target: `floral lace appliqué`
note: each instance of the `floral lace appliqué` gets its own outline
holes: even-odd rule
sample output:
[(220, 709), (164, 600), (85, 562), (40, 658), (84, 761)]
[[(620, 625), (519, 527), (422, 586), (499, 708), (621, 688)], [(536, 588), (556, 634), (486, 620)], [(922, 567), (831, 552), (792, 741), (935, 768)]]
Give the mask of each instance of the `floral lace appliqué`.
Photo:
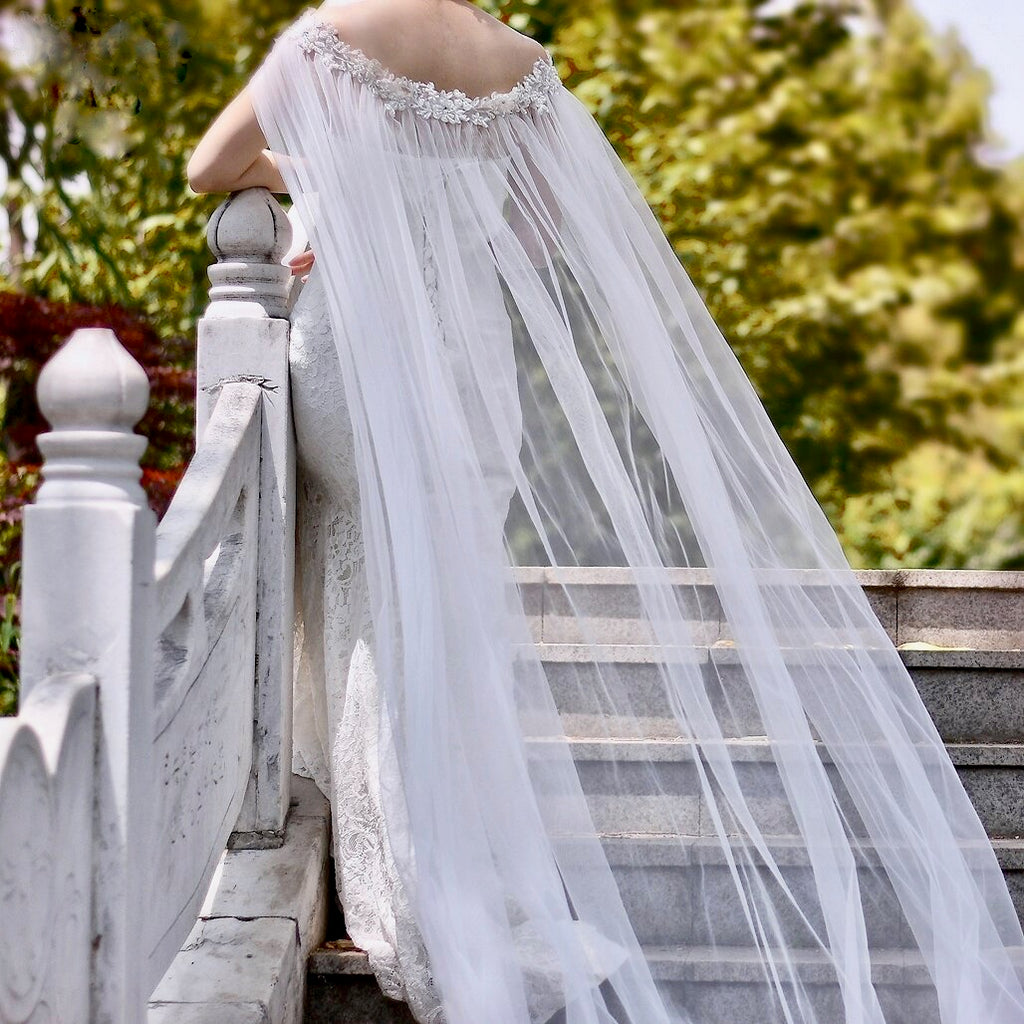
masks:
[(329, 68), (348, 74), (374, 91), (390, 112), (408, 109), (421, 116), (452, 124), (465, 123), (486, 126), (496, 117), (533, 109), (540, 111), (548, 109), (551, 93), (562, 83), (549, 55), (539, 57), (530, 72), (508, 91), (473, 97), (460, 90), (439, 89), (431, 82), (416, 80), (390, 72), (381, 62), (343, 40), (334, 25), (322, 18), (315, 8), (307, 8), (291, 28), (305, 53), (318, 55)]
[(291, 312), (289, 372), (296, 440), (296, 522), (293, 769), (310, 776), (330, 799), (336, 879), (349, 935), (366, 954), (384, 995), (408, 1003), (416, 1019), (424, 1024), (446, 1024), (424, 944), (391, 847), (392, 830), (403, 827), (385, 818), (382, 788), (396, 790), (397, 768), (393, 746), (380, 746), (389, 737), (377, 674), (372, 611), (366, 565), (355, 445), (321, 265), (316, 263)]

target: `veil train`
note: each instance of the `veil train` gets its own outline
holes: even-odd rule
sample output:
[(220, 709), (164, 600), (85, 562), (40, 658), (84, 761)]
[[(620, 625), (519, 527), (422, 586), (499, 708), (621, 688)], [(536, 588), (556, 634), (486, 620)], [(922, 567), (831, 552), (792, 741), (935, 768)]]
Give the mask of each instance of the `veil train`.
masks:
[[(388, 846), (447, 1021), (453, 1024), (543, 1024), (558, 1009), (565, 1024), (708, 1024), (712, 1022), (1018, 1024), (1024, 1020), (1023, 935), (992, 847), (899, 654), (866, 599), (826, 519), (643, 198), (592, 117), (543, 58), (511, 91), (473, 98), (400, 77), (348, 43), (311, 7), (279, 36), (250, 84), (255, 110), (316, 253), (351, 422), (379, 714), (380, 812)], [(630, 643), (610, 645), (578, 582), (588, 566), (619, 567), (622, 601), (633, 602)], [(565, 650), (538, 651), (528, 565), (544, 579)], [(756, 972), (758, 1003), (739, 1010), (703, 982)], [(671, 943), (651, 923), (653, 907), (673, 906)]]

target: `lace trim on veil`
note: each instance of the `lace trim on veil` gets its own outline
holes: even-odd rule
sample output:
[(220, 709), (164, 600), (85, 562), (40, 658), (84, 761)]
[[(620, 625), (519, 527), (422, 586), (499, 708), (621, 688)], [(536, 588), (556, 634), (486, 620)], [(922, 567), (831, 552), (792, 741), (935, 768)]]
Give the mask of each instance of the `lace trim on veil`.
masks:
[(448, 123), (468, 123), (485, 126), (497, 117), (521, 112), (531, 108), (541, 111), (547, 110), (550, 94), (562, 84), (549, 53), (537, 58), (530, 72), (524, 76), (508, 91), (496, 91), (484, 96), (470, 96), (458, 89), (438, 89), (433, 82), (415, 80), (392, 72), (379, 61), (341, 38), (336, 27), (321, 16), (316, 8), (308, 7), (285, 34), (294, 35), (305, 53), (318, 55), (329, 68), (348, 74), (375, 92), (390, 112), (408, 109), (421, 116)]

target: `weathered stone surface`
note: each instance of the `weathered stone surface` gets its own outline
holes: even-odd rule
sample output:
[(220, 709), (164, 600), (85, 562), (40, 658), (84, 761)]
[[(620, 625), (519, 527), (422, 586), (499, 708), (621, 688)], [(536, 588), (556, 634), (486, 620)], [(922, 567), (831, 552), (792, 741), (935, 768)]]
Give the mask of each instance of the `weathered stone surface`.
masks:
[[(653, 973), (667, 999), (704, 1024), (782, 1024), (784, 1018), (771, 996), (759, 959), (751, 949), (719, 949), (667, 947), (649, 950)], [(908, 950), (877, 950), (871, 957), (871, 978), (887, 1024), (912, 1024), (939, 1019), (934, 992), (920, 955)], [(796, 970), (818, 1015), (817, 1020), (841, 1022), (844, 1018), (833, 972), (819, 952), (809, 950), (799, 956)], [(1022, 950), (1016, 950), (1013, 955), (1020, 964)]]
[(298, 1024), (304, 1000), (307, 955), (324, 940), (328, 900), (327, 877), (329, 834), (329, 804), (310, 779), (291, 778), (291, 805), (283, 847), (265, 850), (226, 850), (195, 928), (154, 993), (150, 1006), (150, 1024), (174, 1020), (170, 1007), (187, 1006), (199, 1024), (220, 1022), (219, 1013), (263, 1013), (251, 1019), (273, 1024)]
[(89, 1016), (90, 994), (89, 960), (82, 952), (91, 946), (90, 895), (92, 890), (93, 766), (96, 723), (96, 679), (88, 674), (61, 673), (39, 682), (21, 703), (19, 716), (0, 721), (0, 1021), (84, 1020)]
[(146, 868), (148, 897), (143, 944), (150, 950), (143, 991), (151, 993), (188, 936), (238, 814), (249, 779), (253, 745), (253, 676), (258, 612), (255, 595), (259, 509), (255, 500), (249, 500), (260, 464), (260, 390), (252, 384), (233, 383), (224, 392), (202, 441), (157, 531), (153, 591), (155, 605), (151, 646), (155, 649), (153, 725), (143, 745), (152, 772), (145, 812), (151, 831)]
[(329, 835), (329, 804), (311, 780), (295, 777), (292, 782), (295, 788), (284, 844), (280, 848), (264, 850), (230, 850), (225, 853), (219, 875), (201, 912), (202, 918), (280, 918), (294, 921), (299, 936), (300, 956), (304, 958), (323, 936), (327, 907), (327, 866)]
[[(702, 946), (647, 946), (652, 973), (664, 998), (703, 1024), (784, 1024), (757, 953), (748, 947), (710, 949)], [(383, 998), (374, 980), (348, 965), (342, 970), (334, 970), (329, 963), (361, 957), (365, 965), (365, 955), (340, 951), (324, 951), (316, 965), (311, 965), (308, 1004), (304, 1024), (410, 1024), (413, 1020), (405, 1005)], [(871, 977), (888, 1021), (911, 1024), (935, 1018), (934, 996), (921, 969), (920, 957), (907, 949), (878, 949), (872, 957)], [(797, 972), (822, 1021), (842, 1021), (842, 1005), (833, 970), (818, 950), (809, 949), (796, 953)], [(563, 1018), (556, 1015), (550, 1024), (564, 1024)]]
[(541, 576), (542, 570), (534, 570), (534, 577), (522, 574), (518, 581), (519, 594), (524, 612), (528, 618), (532, 639), (536, 642), (541, 642), (543, 622), (543, 602), (544, 586), (541, 578), (534, 578)]
[(249, 921), (223, 918), (198, 921), (185, 945), (152, 995), (150, 1007), (165, 1010), (170, 1004), (204, 1004), (211, 1007), (244, 1005), (262, 1007), (267, 1024), (295, 1024), (302, 1019), (300, 1011), (304, 987), (298, 960), (298, 945), (294, 922), (286, 919), (263, 918)]
[(312, 972), (318, 975), (367, 975), (372, 977), (372, 972), (365, 952), (355, 947), (350, 940), (334, 941), (314, 951), (310, 958), (309, 967)]
[(920, 694), (939, 732), (947, 742), (1024, 743), (1024, 667), (1004, 668), (982, 665), (963, 667), (952, 665), (945, 667), (916, 666), (910, 654), (927, 653), (906, 651), (903, 655)]
[[(740, 834), (745, 830), (731, 819), (725, 800), (720, 800), (718, 784), (712, 781), (711, 797), (702, 790), (690, 742), (659, 740), (621, 742), (617, 741), (580, 740), (570, 743), (597, 830), (607, 833), (666, 834), (700, 836), (714, 833), (708, 799), (716, 799), (729, 831)], [(947, 750), (962, 782), (990, 836), (1019, 836), (1024, 834), (1024, 748), (1013, 745), (956, 745)], [(767, 835), (793, 835), (796, 826), (773, 752), (766, 740), (749, 739), (729, 740), (724, 744), (754, 819)], [(865, 834), (862, 822), (824, 746), (818, 751), (844, 814), (855, 834)]]
[(330, 942), (330, 948), (317, 949), (309, 960), (305, 1024), (414, 1024), (414, 1019), (405, 1003), (395, 1001), (384, 997), (373, 975), (365, 952), (354, 947), (350, 941)]
[[(736, 899), (734, 885), (717, 839), (692, 839), (682, 842), (671, 836), (615, 836), (604, 839), (604, 846), (628, 913), (643, 945), (719, 945), (741, 947), (752, 944), (748, 923)], [(874, 947), (899, 949), (912, 945), (912, 936), (899, 908), (890, 882), (881, 871), (879, 854), (868, 844), (857, 848), (858, 879), (870, 941)], [(804, 909), (815, 906), (813, 880), (806, 853), (798, 842), (784, 839), (769, 840), (770, 851), (786, 882)], [(996, 840), (996, 851), (1019, 915), (1024, 916), (1024, 840)], [(780, 900), (786, 932), (795, 945), (813, 946), (814, 938), (801, 926), (795, 913)], [(765, 868), (756, 870), (771, 889), (775, 884)], [(739, 858), (744, 844), (737, 843), (733, 854)]]
[(898, 643), (925, 642), (944, 646), (1019, 649), (1024, 645), (1024, 604), (1021, 587), (996, 587), (979, 589), (922, 586), (900, 590), (898, 594)]
[(269, 1024), (266, 1008), (259, 1004), (231, 1004), (223, 1003), (210, 1003), (188, 1004), (181, 1003), (150, 1005), (147, 1018), (148, 1024)]
[[(640, 602), (638, 593), (634, 585), (606, 581), (580, 585), (562, 586), (549, 582), (544, 585), (542, 635), (545, 643), (648, 644), (654, 639), (645, 621), (640, 618)], [(721, 624), (722, 614), (717, 593), (712, 585), (700, 586), (684, 585), (674, 589), (676, 600), (691, 625), (686, 635), (678, 639), (680, 643), (706, 644), (715, 642), (722, 634)]]
[[(41, 409), (53, 428), (37, 440), (44, 458), (43, 481), (32, 504), (24, 509), (23, 572), (20, 655), (20, 695), (23, 702), (48, 678), (60, 672), (88, 672), (99, 682), (96, 726), (87, 736), (86, 760), (97, 766), (91, 793), (78, 793), (92, 809), (91, 829), (75, 837), (75, 844), (85, 846), (92, 876), (82, 911), (94, 936), (102, 936), (93, 953), (88, 942), (76, 949), (78, 963), (68, 968), (78, 981), (87, 974), (91, 1014), (99, 1020), (140, 1017), (149, 991), (145, 911), (148, 905), (147, 854), (164, 836), (150, 814), (153, 725), (153, 593), (155, 517), (140, 485), (139, 461), (147, 440), (130, 428), (145, 412), (148, 394), (147, 375), (107, 327), (77, 329), (41, 371), (38, 388)], [(47, 1012), (77, 1014), (51, 1005)], [(10, 1019), (27, 1019), (20, 1009)], [(41, 898), (27, 893), (28, 905)]]
[[(665, 653), (650, 644), (639, 618), (639, 604), (627, 569), (519, 569), (540, 651), (598, 826), (610, 834), (603, 840), (616, 881), (663, 992), (702, 1024), (776, 1024), (780, 1019), (717, 840), (712, 838), (706, 800), (667, 699), (658, 661)], [(854, 573), (890, 641), (908, 644), (899, 653), (946, 744), (946, 750), (987, 828), (1019, 916), (1024, 908), (1024, 839), (1024, 768), (1024, 573), (872, 570)], [(813, 906), (813, 878), (800, 843), (787, 836), (794, 825), (772, 755), (755, 739), (764, 729), (726, 624), (704, 605), (705, 645), (690, 653), (726, 735), (742, 743), (732, 759), (755, 809), (783, 878), (804, 908)], [(913, 1024), (936, 1018), (935, 998), (877, 853), (866, 840), (854, 853), (873, 956), (872, 975), (887, 1022)], [(363, 953), (350, 949), (317, 949), (310, 961), (308, 1023), (385, 1024), (410, 1021), (404, 1010), (380, 996)], [(830, 969), (807, 934), (798, 971), (822, 1020), (841, 1020), (841, 1000)], [(705, 593), (707, 571), (669, 570), (671, 582), (692, 595)], [(832, 765), (825, 766), (855, 829), (857, 823)], [(572, 611), (583, 612), (585, 637), (577, 630)], [(796, 936), (800, 927), (795, 916), (783, 923)], [(657, 872), (655, 891), (639, 882)], [(618, 719), (608, 714), (611, 705), (626, 711)]]

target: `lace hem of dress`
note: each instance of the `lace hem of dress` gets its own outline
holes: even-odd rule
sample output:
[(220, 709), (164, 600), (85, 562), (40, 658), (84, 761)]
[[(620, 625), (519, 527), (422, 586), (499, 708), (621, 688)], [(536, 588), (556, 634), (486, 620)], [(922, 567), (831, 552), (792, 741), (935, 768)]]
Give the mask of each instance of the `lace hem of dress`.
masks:
[(421, 116), (452, 124), (463, 123), (487, 125), (496, 117), (524, 111), (530, 108), (540, 111), (547, 109), (551, 92), (562, 83), (549, 54), (537, 58), (531, 70), (508, 91), (473, 97), (460, 90), (439, 89), (431, 82), (416, 80), (393, 73), (378, 60), (344, 41), (333, 24), (323, 18), (316, 8), (308, 7), (291, 27), (305, 53), (319, 55), (328, 67), (348, 74), (374, 91), (390, 112), (408, 109)]

